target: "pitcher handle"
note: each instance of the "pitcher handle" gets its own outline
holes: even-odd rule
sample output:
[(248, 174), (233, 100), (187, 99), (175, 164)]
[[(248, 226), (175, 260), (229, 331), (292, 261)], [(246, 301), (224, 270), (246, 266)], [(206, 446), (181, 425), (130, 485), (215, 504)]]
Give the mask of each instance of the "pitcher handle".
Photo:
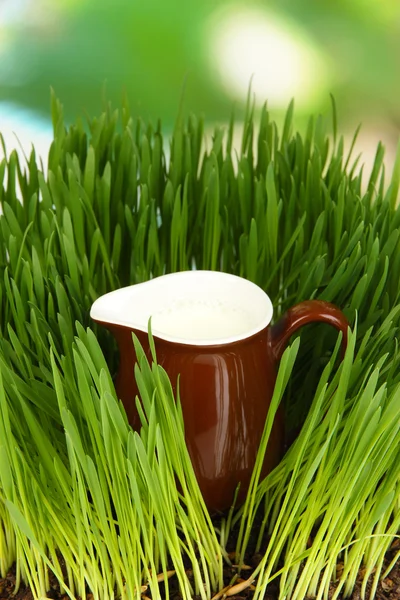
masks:
[(348, 328), (349, 324), (345, 316), (342, 311), (332, 304), (321, 300), (304, 301), (290, 308), (276, 324), (271, 327), (271, 345), (276, 360), (280, 359), (291, 336), (302, 326), (310, 323), (319, 322), (324, 322), (334, 327), (343, 334), (342, 343), (342, 354), (343, 356), (347, 346)]

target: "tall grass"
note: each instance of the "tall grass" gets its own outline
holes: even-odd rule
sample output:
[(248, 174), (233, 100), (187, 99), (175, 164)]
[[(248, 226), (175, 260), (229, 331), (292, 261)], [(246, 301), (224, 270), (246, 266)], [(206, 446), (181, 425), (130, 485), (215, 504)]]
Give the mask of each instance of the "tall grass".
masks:
[[(382, 573), (385, 555), (400, 527), (399, 448), (400, 416), (398, 336), (400, 313), (399, 287), (400, 273), (398, 189), (400, 180), (400, 152), (392, 176), (385, 177), (383, 148), (378, 145), (374, 167), (367, 181), (336, 131), (336, 116), (331, 134), (325, 118), (311, 119), (304, 135), (293, 132), (293, 104), (289, 107), (281, 133), (265, 108), (256, 120), (250, 97), (238, 154), (233, 146), (235, 119), (206, 142), (203, 119), (194, 116), (176, 121), (167, 160), (162, 129), (132, 117), (126, 102), (118, 112), (108, 107), (100, 117), (65, 128), (61, 104), (52, 97), (54, 136), (46, 170), (37, 162), (34, 149), (24, 164), (14, 151), (0, 164), (0, 509), (0, 576), (16, 561), (17, 582), (28, 581), (36, 599), (47, 595), (50, 569), (71, 599), (92, 592), (97, 599), (140, 597), (146, 587), (153, 597), (169, 597), (172, 581), (185, 599), (198, 595), (205, 600), (223, 588), (223, 564), (232, 548), (234, 530), (239, 532), (235, 550), (240, 569), (250, 548), (251, 532), (259, 538), (255, 548), (264, 555), (254, 574), (257, 598), (261, 598), (269, 581), (280, 573), (281, 598), (303, 599), (306, 593), (327, 599), (330, 583), (336, 581), (336, 595), (351, 593), (363, 564), (363, 598), (370, 574), (374, 590)], [(256, 469), (245, 505), (224, 519), (216, 532), (198, 490), (185, 445), (181, 410), (163, 368), (147, 362), (136, 341), (139, 362), (136, 371), (142, 404), (140, 432), (131, 431), (111, 380), (118, 360), (111, 337), (89, 321), (89, 307), (99, 295), (121, 286), (191, 267), (222, 270), (250, 278), (269, 293), (278, 315), (295, 302), (314, 297), (334, 302), (343, 308), (354, 329), (344, 363), (337, 367), (339, 342), (327, 327), (307, 328), (282, 358), (273, 404), (284, 401), (288, 427), (302, 429), (276, 470), (261, 482)], [(262, 460), (273, 413), (269, 413), (258, 461)]]

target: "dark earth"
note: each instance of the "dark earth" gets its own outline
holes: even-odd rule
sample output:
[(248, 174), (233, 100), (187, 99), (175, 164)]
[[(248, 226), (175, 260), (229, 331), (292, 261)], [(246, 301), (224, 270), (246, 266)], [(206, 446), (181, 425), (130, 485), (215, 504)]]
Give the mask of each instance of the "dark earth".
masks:
[[(375, 595), (375, 600), (400, 600), (400, 561), (399, 559), (388, 576), (380, 582)], [(15, 569), (11, 569), (5, 578), (0, 579), (0, 599), (13, 600), (33, 600), (33, 595), (29, 587), (21, 586), (17, 593), (15, 593)], [(47, 592), (47, 597), (53, 600), (69, 600), (68, 596), (60, 592), (58, 584), (54, 577), (50, 579), (51, 589)], [(274, 581), (268, 587), (264, 600), (277, 600), (279, 596), (279, 583)], [(237, 595), (230, 596), (227, 600), (251, 600), (253, 593), (252, 588), (248, 588)], [(363, 573), (361, 569), (357, 584), (349, 600), (361, 600), (361, 588), (363, 577)], [(387, 567), (400, 547), (400, 544), (396, 540), (387, 555), (385, 563), (385, 568)], [(181, 598), (177, 589), (174, 590), (174, 578), (173, 575), (169, 581), (170, 595), (171, 600), (180, 600)], [(237, 571), (233, 568), (227, 567), (224, 572), (227, 586)], [(261, 555), (254, 555), (250, 561), (251, 566), (256, 566), (257, 562), (261, 559)], [(335, 583), (332, 582), (329, 597), (332, 598), (336, 588)], [(223, 600), (225, 595), (219, 593), (216, 599)], [(88, 592), (86, 600), (93, 600), (93, 596)], [(150, 595), (143, 594), (143, 600), (150, 599)], [(372, 600), (368, 589), (366, 599)], [(245, 576), (247, 579), (251, 571), (247, 570)], [(235, 584), (240, 583), (241, 579), (236, 579)], [(307, 596), (304, 600), (311, 600), (311, 597)], [(340, 570), (340, 563), (337, 568)], [(342, 594), (339, 599), (343, 599)]]

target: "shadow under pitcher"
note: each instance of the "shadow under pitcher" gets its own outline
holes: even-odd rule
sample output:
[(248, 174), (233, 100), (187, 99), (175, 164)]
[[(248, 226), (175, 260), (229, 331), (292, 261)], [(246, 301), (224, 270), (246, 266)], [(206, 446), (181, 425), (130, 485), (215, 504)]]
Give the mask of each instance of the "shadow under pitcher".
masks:
[[(178, 375), (186, 442), (197, 479), (207, 507), (212, 511), (223, 511), (231, 506), (236, 488), (240, 481), (239, 502), (243, 501), (248, 488), (274, 388), (279, 361), (290, 338), (301, 326), (313, 322), (326, 322), (342, 332), (344, 348), (347, 342), (348, 323), (343, 313), (330, 303), (316, 300), (305, 301), (290, 308), (277, 324), (271, 325), (273, 307), (268, 295), (258, 286), (241, 277), (215, 271), (185, 271), (162, 276), (143, 283), (119, 289), (98, 298), (92, 306), (91, 318), (109, 329), (119, 343), (120, 367), (116, 381), (116, 390), (125, 407), (129, 421), (134, 429), (139, 429), (140, 423), (135, 404), (138, 391), (134, 376), (135, 353), (131, 333), (136, 334), (149, 358), (150, 354), (147, 331), (150, 316), (158, 363), (167, 371), (175, 393)], [(274, 421), (262, 470), (262, 478), (277, 465), (283, 454), (284, 433), (283, 412), (279, 407)]]

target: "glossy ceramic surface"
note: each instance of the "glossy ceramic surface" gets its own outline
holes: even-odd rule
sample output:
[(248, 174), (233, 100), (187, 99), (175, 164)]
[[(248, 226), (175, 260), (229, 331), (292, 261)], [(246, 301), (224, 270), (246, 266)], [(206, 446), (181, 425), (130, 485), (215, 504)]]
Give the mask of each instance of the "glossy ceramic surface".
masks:
[[(187, 445), (199, 484), (208, 508), (215, 510), (224, 510), (230, 506), (237, 484), (241, 482), (239, 501), (244, 497), (250, 478), (275, 382), (275, 360), (269, 349), (269, 330), (265, 328), (262, 332), (246, 340), (224, 346), (196, 347), (168, 342), (155, 338), (157, 361), (167, 371), (175, 392), (178, 375), (180, 375), (180, 396), (184, 420)], [(135, 357), (131, 340), (124, 329), (111, 327), (118, 341), (121, 353), (124, 358), (116, 383), (117, 392), (124, 402), (130, 421), (135, 429), (139, 427), (138, 417), (133, 400), (138, 390), (132, 376)], [(274, 424), (264, 466), (265, 475), (275, 466), (281, 457), (283, 445), (283, 420), (280, 412)], [(135, 332), (144, 348), (149, 352), (147, 335), (142, 332)]]

